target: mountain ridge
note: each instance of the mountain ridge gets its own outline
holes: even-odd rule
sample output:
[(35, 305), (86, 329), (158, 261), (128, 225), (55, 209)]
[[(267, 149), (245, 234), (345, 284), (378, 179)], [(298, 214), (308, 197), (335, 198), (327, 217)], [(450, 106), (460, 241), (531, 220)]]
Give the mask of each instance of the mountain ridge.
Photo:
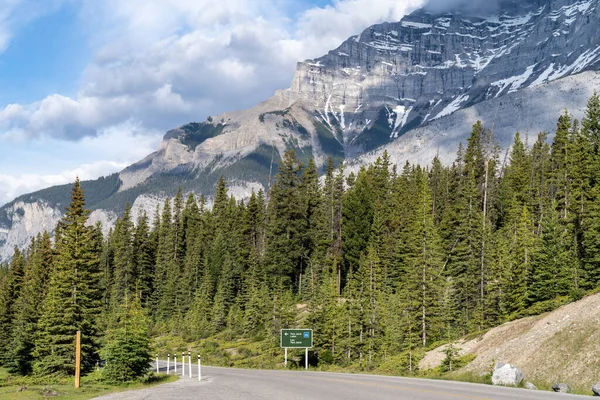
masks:
[[(425, 9), (418, 10), (399, 21), (374, 25), (347, 40), (324, 56), (299, 63), (290, 88), (277, 91), (271, 98), (247, 110), (222, 113), (201, 122), (193, 122), (168, 131), (156, 151), (112, 177), (110, 195), (90, 203), (97, 219), (110, 224), (128, 202), (143, 210), (162, 196), (171, 195), (178, 189), (210, 195), (221, 174), (227, 178), (238, 198), (247, 197), (251, 191), (267, 187), (285, 150), (293, 148), (304, 162), (313, 157), (322, 171), (329, 156), (352, 169), (387, 149), (395, 161), (427, 162), (434, 151), (450, 155), (466, 136), (475, 115), (492, 125), (501, 145), (505, 148), (516, 131), (530, 128), (521, 121), (496, 121), (494, 104), (503, 103), (505, 120), (524, 109), (518, 95), (531, 88), (535, 123), (530, 124), (541, 130), (550, 130), (556, 118), (555, 108), (570, 108), (576, 116), (598, 82), (593, 71), (584, 79), (574, 78), (564, 93), (564, 81), (600, 67), (600, 31), (594, 28), (600, 21), (599, 0), (532, 0), (524, 2), (503, 1), (499, 12), (484, 17), (460, 12), (432, 12)], [(28, 204), (35, 204), (53, 219), (63, 211), (40, 191), (23, 197), (22, 202), (12, 202), (0, 208), (0, 259), (9, 256), (13, 247), (25, 245), (24, 239), (48, 225), (36, 222), (34, 216), (20, 215)], [(544, 112), (544, 102), (534, 101), (536, 93), (553, 105)], [(585, 84), (586, 90), (575, 90)]]

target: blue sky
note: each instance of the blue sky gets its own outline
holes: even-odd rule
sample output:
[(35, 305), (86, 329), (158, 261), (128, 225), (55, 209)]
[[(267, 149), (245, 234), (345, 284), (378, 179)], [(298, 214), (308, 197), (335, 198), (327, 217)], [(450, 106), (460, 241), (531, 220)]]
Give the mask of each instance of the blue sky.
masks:
[(268, 97), (276, 90), (289, 86), (297, 60), (317, 57), (336, 47), (348, 37), (375, 23), (397, 19), (421, 4), (422, 0), (49, 0), (0, 0), (0, 205), (18, 195), (52, 185), (72, 182), (77, 174), (83, 179), (91, 179), (118, 171), (155, 150), (166, 130), (190, 121), (202, 121), (208, 116), (233, 109), (244, 109)]
[(0, 106), (4, 107), (10, 103), (28, 103), (33, 102), (50, 94), (60, 92), (68, 95), (76, 92), (79, 75), (91, 57), (91, 49), (84, 36), (77, 15), (77, 7), (73, 4), (60, 7), (56, 10), (17, 30), (9, 46), (0, 56)]

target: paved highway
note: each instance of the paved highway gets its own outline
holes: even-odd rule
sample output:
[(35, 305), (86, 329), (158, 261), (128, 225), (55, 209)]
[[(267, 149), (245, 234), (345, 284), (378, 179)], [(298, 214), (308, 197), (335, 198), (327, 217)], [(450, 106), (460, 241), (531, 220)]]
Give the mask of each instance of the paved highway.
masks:
[[(581, 396), (465, 383), (459, 382), (366, 375), (313, 372), (253, 370), (207, 367), (202, 368), (202, 382), (197, 381), (197, 368), (193, 366), (193, 378), (186, 377), (175, 382), (146, 389), (103, 396), (98, 398), (104, 400), (157, 400), (170, 399), (243, 400), (359, 400), (438, 400), (442, 399), (461, 400), (495, 400), (582, 399)], [(166, 364), (160, 363), (161, 370), (166, 371)], [(177, 373), (181, 374), (180, 364)]]

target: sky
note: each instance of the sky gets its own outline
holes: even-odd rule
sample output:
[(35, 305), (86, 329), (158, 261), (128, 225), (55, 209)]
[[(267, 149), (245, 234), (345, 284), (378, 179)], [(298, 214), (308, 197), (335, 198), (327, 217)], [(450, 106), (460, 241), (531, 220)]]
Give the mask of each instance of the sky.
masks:
[(289, 87), (297, 61), (319, 57), (372, 24), (397, 20), (423, 4), (423, 0), (0, 0), (0, 206), (20, 195), (53, 185), (72, 182), (77, 175), (84, 180), (115, 173), (155, 151), (167, 130), (192, 121), (203, 121), (207, 116), (252, 106), (270, 97), (275, 90)]

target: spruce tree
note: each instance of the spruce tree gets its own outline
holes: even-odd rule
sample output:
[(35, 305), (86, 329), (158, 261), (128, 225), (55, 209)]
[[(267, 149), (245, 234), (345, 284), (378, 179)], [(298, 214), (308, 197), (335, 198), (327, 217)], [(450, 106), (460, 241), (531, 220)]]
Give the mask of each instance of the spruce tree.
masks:
[(305, 209), (301, 195), (303, 165), (292, 150), (286, 152), (277, 175), (277, 180), (271, 191), (267, 212), (268, 216), (266, 251), (265, 258), (270, 277), (272, 281), (271, 285), (275, 285), (278, 280), (284, 282), (297, 284), (301, 267), (305, 261), (306, 252), (304, 235), (306, 227)]
[(12, 327), (12, 337), (8, 359), (9, 372), (28, 376), (32, 371), (34, 341), (37, 328), (37, 323), (41, 313), (41, 305), (47, 289), (47, 278), (52, 262), (52, 252), (50, 236), (47, 231), (42, 235), (38, 234), (32, 244), (23, 281), (22, 289), (19, 297), (15, 303), (15, 315)]
[(134, 232), (135, 228), (131, 219), (131, 206), (127, 203), (123, 216), (117, 222), (115, 226), (112, 245), (114, 249), (113, 268), (113, 280), (111, 302), (115, 308), (124, 301), (125, 295), (130, 294), (134, 292), (137, 279), (134, 255), (139, 251), (139, 248), (134, 248)]
[(10, 360), (12, 336), (14, 319), (19, 310), (17, 302), (21, 293), (24, 278), (26, 261), (24, 256), (20, 250), (15, 247), (13, 256), (9, 265), (7, 274), (1, 283), (0, 292), (0, 328), (0, 365), (7, 366)]
[(530, 302), (534, 303), (540, 301), (550, 300), (558, 296), (570, 294), (574, 289), (575, 279), (578, 267), (576, 247), (568, 230), (560, 221), (559, 214), (554, 201), (548, 208), (547, 214), (543, 220), (541, 241), (539, 254), (533, 259), (532, 283), (530, 293)]
[(71, 375), (75, 368), (75, 335), (78, 330), (82, 332), (82, 366), (84, 371), (89, 371), (98, 359), (99, 319), (102, 308), (102, 295), (100, 291), (101, 272), (99, 263), (100, 255), (95, 228), (86, 226), (89, 211), (85, 207), (85, 198), (78, 178), (73, 187), (70, 204), (63, 219), (59, 222), (60, 234), (56, 240), (56, 257), (50, 274), (48, 292), (42, 304), (42, 314), (39, 321), (34, 353), (36, 360), (34, 371), (41, 375)]
[(147, 315), (137, 297), (130, 298), (126, 295), (123, 304), (120, 305), (112, 319), (111, 327), (108, 331), (106, 337), (106, 344), (102, 352), (103, 358), (106, 362), (106, 366), (102, 371), (103, 378), (109, 382), (120, 383), (133, 381), (147, 374), (152, 357), (150, 353), (150, 340)]

